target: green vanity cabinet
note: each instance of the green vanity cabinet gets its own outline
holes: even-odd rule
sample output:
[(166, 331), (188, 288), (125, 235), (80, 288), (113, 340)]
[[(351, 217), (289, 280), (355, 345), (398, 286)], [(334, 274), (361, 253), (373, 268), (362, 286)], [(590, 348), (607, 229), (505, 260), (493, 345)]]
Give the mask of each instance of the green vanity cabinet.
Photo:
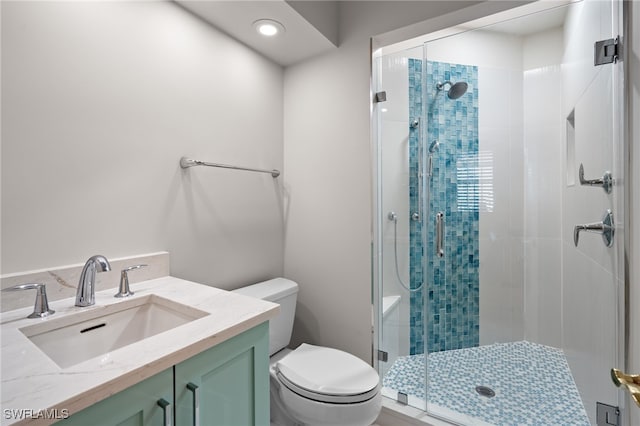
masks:
[(164, 409), (157, 403), (164, 400), (172, 405), (173, 397), (173, 368), (170, 368), (143, 381), (81, 411), (58, 423), (65, 426), (139, 426), (164, 425)]
[[(164, 425), (187, 426), (228, 426), (269, 425), (269, 362), (268, 321), (238, 335), (191, 358), (89, 407), (60, 422), (64, 426), (160, 426)], [(168, 419), (164, 417), (166, 413), (171, 413)], [(165, 409), (160, 405), (171, 404)]]
[(237, 336), (225, 343), (214, 347), (175, 366), (176, 426), (190, 425), (223, 426), (269, 425), (269, 362), (268, 323), (264, 323)]

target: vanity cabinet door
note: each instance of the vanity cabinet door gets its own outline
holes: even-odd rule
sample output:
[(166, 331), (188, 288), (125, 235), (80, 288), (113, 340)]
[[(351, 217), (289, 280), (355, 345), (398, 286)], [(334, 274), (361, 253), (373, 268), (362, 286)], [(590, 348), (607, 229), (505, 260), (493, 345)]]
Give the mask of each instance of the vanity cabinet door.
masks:
[[(144, 426), (172, 424), (173, 390), (173, 368), (168, 369), (83, 410), (58, 423), (63, 426)], [(164, 410), (158, 402), (165, 401), (172, 406), (165, 408), (171, 422), (166, 423)]]
[(176, 426), (214, 426), (219, 425), (230, 426), (269, 425), (269, 364), (268, 321), (175, 366)]

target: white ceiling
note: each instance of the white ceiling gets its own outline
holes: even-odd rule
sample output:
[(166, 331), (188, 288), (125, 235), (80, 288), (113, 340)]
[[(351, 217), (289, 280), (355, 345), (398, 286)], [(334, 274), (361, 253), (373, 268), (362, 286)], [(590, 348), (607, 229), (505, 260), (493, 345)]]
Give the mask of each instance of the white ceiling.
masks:
[(504, 33), (521, 36), (526, 36), (563, 26), (567, 13), (567, 7), (555, 7), (555, 8), (540, 12), (523, 15), (508, 19), (486, 28), (484, 30)]
[(541, 0), (524, 4), (520, 6), (464, 23), (383, 47), (380, 53), (385, 55), (420, 46), (427, 42), (440, 39), (473, 30), (480, 30), (488, 32), (495, 32), (522, 37), (554, 28), (562, 27), (566, 18), (568, 7), (580, 0)]
[[(320, 5), (327, 13), (319, 18), (317, 13), (313, 15), (304, 8), (295, 7), (283, 0), (240, 1), (196, 0), (175, 0), (178, 4), (211, 24), (223, 32), (253, 49), (275, 62), (283, 66), (287, 66), (336, 48), (337, 37), (326, 27), (337, 26), (337, 6), (332, 2), (328, 2), (324, 5)], [(260, 19), (271, 19), (281, 23), (286, 29), (285, 33), (270, 38), (262, 36), (254, 29), (253, 23)], [(335, 19), (331, 22), (331, 11), (335, 7)], [(298, 10), (308, 13), (309, 21)], [(322, 24), (321, 20), (325, 23), (316, 27), (311, 22)], [(322, 29), (329, 37), (325, 36), (318, 28)]]
[[(288, 66), (336, 48), (338, 41), (338, 1), (274, 0), (174, 0), (180, 5), (228, 35), (253, 49), (278, 64)], [(486, 31), (491, 31), (523, 36), (563, 25), (566, 13), (566, 7), (560, 7), (577, 0), (545, 0), (526, 4), (516, 8), (441, 31), (416, 38), (399, 44), (414, 43), (419, 39), (425, 41), (472, 29), (482, 28)], [(286, 32), (270, 38), (259, 35), (252, 24), (259, 19), (271, 19), (279, 22), (285, 26)]]

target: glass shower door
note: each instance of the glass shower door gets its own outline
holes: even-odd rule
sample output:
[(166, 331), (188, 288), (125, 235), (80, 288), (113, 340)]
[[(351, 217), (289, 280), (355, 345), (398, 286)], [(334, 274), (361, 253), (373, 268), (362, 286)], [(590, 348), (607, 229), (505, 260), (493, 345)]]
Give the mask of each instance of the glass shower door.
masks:
[[(497, 424), (565, 424), (596, 424), (597, 410), (604, 405), (619, 407), (618, 394), (609, 377), (610, 368), (622, 364), (621, 325), (624, 281), (622, 228), (624, 199), (623, 174), (622, 111), (620, 91), (623, 65), (618, 63), (594, 67), (594, 41), (616, 37), (619, 2), (584, 1), (425, 43), (426, 60), (425, 93), (427, 145), (439, 147), (424, 154), (432, 161), (424, 246), (435, 247), (435, 251), (425, 250), (425, 349), (428, 354), (428, 412), (464, 424), (480, 421)], [(575, 240), (576, 227), (596, 229), (601, 221), (607, 226), (606, 211), (613, 212), (615, 240), (609, 247), (600, 235), (581, 233)], [(602, 178), (606, 170), (612, 173), (615, 183), (610, 192), (589, 185), (584, 179)], [(439, 213), (444, 215), (443, 250), (439, 251), (440, 231)]]
[(374, 104), (374, 133), (376, 137), (376, 234), (374, 246), (377, 259), (374, 277), (377, 284), (378, 309), (377, 344), (378, 369), (383, 385), (383, 395), (422, 410), (426, 409), (425, 370), (425, 358), (418, 356), (423, 353), (423, 312), (421, 234), (423, 190), (422, 153), (421, 140), (423, 119), (419, 107), (421, 103), (422, 67), (422, 46), (414, 48), (377, 56), (374, 63), (374, 87), (377, 93), (384, 92)]
[[(374, 254), (377, 359), (385, 396), (461, 424), (595, 424), (598, 410), (607, 405), (625, 410), (610, 377), (610, 367), (623, 367), (624, 271), (624, 161), (622, 87), (624, 63), (593, 66), (594, 42), (620, 34), (620, 1), (581, 1), (429, 41), (415, 49), (389, 48), (375, 57), (373, 82), (377, 100), (373, 105), (376, 191)], [(608, 210), (612, 211), (615, 237), (611, 246), (593, 232)], [(586, 182), (603, 177), (608, 170), (614, 179), (610, 192)]]

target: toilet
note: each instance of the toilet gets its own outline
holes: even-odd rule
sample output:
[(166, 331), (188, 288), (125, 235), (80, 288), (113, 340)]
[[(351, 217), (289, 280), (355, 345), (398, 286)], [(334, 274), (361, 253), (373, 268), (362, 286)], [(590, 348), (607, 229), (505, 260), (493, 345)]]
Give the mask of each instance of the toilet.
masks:
[(258, 298), (280, 304), (281, 311), (278, 316), (270, 321), (269, 327), (270, 349), (270, 381), (271, 419), (272, 425), (286, 426), (295, 425), (314, 425), (369, 426), (378, 418), (382, 403), (378, 373), (368, 364), (355, 356), (340, 350), (304, 343), (294, 350), (286, 348), (290, 341), (295, 313), (298, 288), (297, 282), (282, 278), (277, 278), (235, 290), (235, 293)]

